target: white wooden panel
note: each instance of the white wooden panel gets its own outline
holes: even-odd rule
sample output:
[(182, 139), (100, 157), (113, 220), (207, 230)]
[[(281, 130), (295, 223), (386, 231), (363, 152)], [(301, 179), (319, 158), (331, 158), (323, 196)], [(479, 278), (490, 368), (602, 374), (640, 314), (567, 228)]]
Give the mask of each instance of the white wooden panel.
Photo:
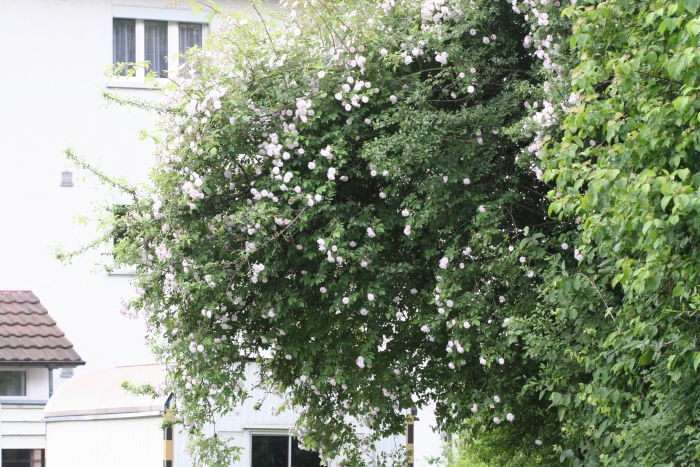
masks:
[(382, 439), (374, 445), (375, 451), (378, 453), (389, 453), (405, 449), (405, 436), (401, 435)]
[[(250, 363), (246, 369), (246, 384), (251, 394), (251, 398), (245, 401), (241, 407), (237, 409), (240, 415), (236, 416), (238, 425), (230, 427), (239, 431), (251, 427), (289, 428), (294, 425), (298, 417), (294, 412), (287, 410), (277, 415), (272, 415), (272, 408), (276, 409), (282, 404), (282, 399), (276, 396), (270, 394), (266, 395), (264, 390), (257, 389), (251, 390), (254, 386), (258, 378), (258, 366), (254, 363)], [(255, 410), (254, 406), (263, 399), (263, 402), (259, 410)]]
[[(235, 446), (243, 447), (244, 445), (244, 434), (239, 432), (235, 433), (226, 433), (227, 438), (232, 438), (232, 444)], [(240, 461), (239, 459), (238, 463), (234, 461), (231, 465), (240, 467)]]
[(2, 404), (2, 410), (0, 410), (0, 448), (5, 449), (42, 449), (45, 445), (45, 424), (41, 421), (43, 414), (43, 405), (28, 405)]
[(4, 422), (11, 422), (26, 421), (39, 422), (42, 420), (43, 416), (44, 405), (36, 405), (2, 404), (3, 409), (0, 413), (0, 419)]
[(47, 467), (159, 467), (163, 465), (163, 432), (160, 427), (161, 417), (145, 417), (143, 418), (53, 422), (47, 423), (47, 443), (46, 447)]
[[(186, 435), (177, 429), (176, 428), (174, 438), (174, 467), (193, 467), (192, 463), (189, 459), (187, 454), (184, 450)], [(223, 438), (230, 439), (233, 446), (237, 446), (244, 447), (243, 437), (243, 433), (220, 431), (218, 431), (218, 435)], [(240, 467), (240, 460), (238, 463), (234, 462), (230, 463), (232, 467)]]
[(39, 436), (3, 436), (0, 439), (0, 449), (45, 449), (45, 438), (43, 435)]
[(31, 422), (10, 422), (4, 421), (0, 429), (3, 436), (15, 435), (22, 436), (31, 435), (44, 436), (45, 432), (45, 428), (43, 423)]

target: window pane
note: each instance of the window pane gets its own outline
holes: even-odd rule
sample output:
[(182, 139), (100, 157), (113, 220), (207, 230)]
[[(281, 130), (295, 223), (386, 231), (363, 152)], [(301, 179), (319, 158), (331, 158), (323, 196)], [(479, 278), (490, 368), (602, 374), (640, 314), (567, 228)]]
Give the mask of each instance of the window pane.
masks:
[(26, 396), (26, 371), (0, 371), (0, 396)]
[(31, 463), (31, 458), (32, 450), (24, 449), (2, 449), (2, 467), (34, 467)]
[(293, 438), (292, 443), (292, 467), (321, 467), (321, 461), (320, 457), (317, 452), (313, 451), (308, 451), (300, 449), (298, 440), (295, 438)]
[[(185, 56), (187, 50), (195, 46), (202, 48), (202, 24), (190, 23), (179, 23), (179, 53)], [(180, 57), (180, 64), (182, 64), (186, 61), (186, 57)]]
[(150, 61), (150, 66), (149, 70), (157, 71), (159, 76), (164, 76), (163, 72), (167, 71), (166, 57), (168, 53), (168, 33), (167, 35), (168, 23), (165, 21), (144, 21), (145, 45), (145, 60)]
[(116, 221), (113, 225), (112, 233), (113, 241), (115, 247), (119, 241), (123, 240), (126, 236), (127, 231), (126, 226), (126, 217), (128, 210), (128, 206), (121, 204), (115, 204), (111, 206), (112, 213)]
[(288, 447), (289, 440), (288, 436), (252, 436), (252, 444), (251, 467), (288, 467)]
[[(123, 19), (115, 18), (113, 21), (113, 64), (135, 62), (135, 19)], [(120, 75), (126, 75), (126, 68)]]

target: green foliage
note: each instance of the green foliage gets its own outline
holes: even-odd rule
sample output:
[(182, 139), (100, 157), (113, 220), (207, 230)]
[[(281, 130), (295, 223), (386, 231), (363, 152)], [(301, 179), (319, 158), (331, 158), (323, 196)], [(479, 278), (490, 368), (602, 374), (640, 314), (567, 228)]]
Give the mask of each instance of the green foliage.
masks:
[[(698, 205), (700, 133), (698, 127), (700, 60), (697, 2), (618, 1), (567, 9), (574, 25), (571, 43), (581, 62), (572, 73), (572, 88), (580, 100), (568, 109), (563, 138), (546, 149), (547, 179), (557, 183), (550, 212), (560, 216), (576, 216), (581, 224), (581, 241), (591, 283), (610, 291), (605, 313), (616, 327), (591, 325), (600, 344), (583, 346), (577, 357), (592, 373), (593, 379), (568, 390), (573, 402), (591, 405), (585, 413), (566, 413), (566, 427), (578, 441), (572, 457), (587, 465), (695, 465), (697, 440), (697, 351), (698, 255)], [(578, 297), (559, 297), (559, 307), (580, 313), (585, 306)]]
[(504, 467), (535, 467), (556, 464), (558, 460), (546, 455), (545, 451), (529, 440), (525, 441), (516, 430), (499, 430), (476, 433), (458, 438), (452, 442), (446, 454), (448, 459), (447, 467), (487, 467), (496, 465)]
[[(244, 367), (249, 357), (263, 357), (262, 385), (287, 396), (286, 406), (303, 409), (297, 435), (324, 455), (344, 453), (345, 464), (362, 463), (355, 424), (368, 425), (375, 433), (366, 443), (404, 430), (404, 408), (435, 401), (441, 430), (459, 431), (472, 414), (473, 403), (483, 407), (471, 425), (487, 431), (500, 429), (494, 416), (506, 423), (510, 411), (528, 428), (546, 417), (546, 402), (518, 395), (528, 373), (538, 371), (508, 333), (509, 321), (529, 314), (537, 297), (535, 275), (527, 273), (543, 262), (548, 248), (522, 239), (527, 231), (535, 240), (558, 225), (544, 220), (546, 187), (538, 182), (519, 146), (504, 132), (526, 115), (521, 102), (539, 81), (536, 64), (522, 45), (529, 26), (508, 4), (455, 2), (445, 17), (422, 16), (421, 3), (390, 7), (363, 2), (338, 4), (315, 2), (296, 12), (298, 20), (250, 21), (245, 16), (231, 17), (210, 41), (208, 51), (191, 56), (192, 79), (185, 73), (167, 95), (169, 110), (161, 112), (163, 133), (157, 137), (159, 162), (152, 173), (153, 196), (135, 202), (125, 215), (104, 219), (125, 235), (115, 246), (115, 266), (136, 265), (139, 296), (128, 305), (147, 319), (155, 352), (170, 366), (169, 387), (177, 396), (180, 418), (196, 437), (214, 412), (226, 413), (247, 396), (243, 390)], [(497, 393), (504, 402), (487, 409)], [(333, 433), (312, 428), (333, 425)]]

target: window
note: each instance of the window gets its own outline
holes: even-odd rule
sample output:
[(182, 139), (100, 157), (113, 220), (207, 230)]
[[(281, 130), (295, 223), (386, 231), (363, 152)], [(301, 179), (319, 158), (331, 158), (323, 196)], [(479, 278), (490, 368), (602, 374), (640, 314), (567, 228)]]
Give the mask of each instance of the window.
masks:
[(26, 396), (26, 371), (0, 371), (0, 396)]
[[(201, 48), (203, 44), (203, 25), (195, 23), (179, 23), (178, 27), (179, 29), (178, 33), (179, 39), (179, 51), (186, 51), (196, 46)], [(180, 58), (180, 64), (183, 64), (187, 60), (184, 56)]]
[[(111, 210), (115, 219), (115, 223), (112, 230), (113, 248), (117, 246), (119, 242), (125, 238), (127, 233), (126, 218), (128, 211), (128, 206), (123, 204), (113, 204)], [(114, 251), (108, 254), (114, 258)]]
[(44, 467), (45, 463), (45, 451), (42, 449), (2, 449), (2, 467)]
[(164, 21), (144, 21), (145, 48), (144, 59), (150, 63), (150, 70), (157, 72), (159, 77), (167, 75), (167, 67), (166, 60), (168, 53), (168, 23)]
[[(115, 256), (116, 249), (121, 240), (125, 239), (127, 235), (126, 217), (129, 211), (129, 205), (132, 200), (129, 195), (122, 193), (114, 195), (111, 211), (115, 222), (112, 227), (111, 236), (112, 238), (111, 247), (100, 252), (101, 256), (105, 257), (104, 265), (109, 275), (135, 275), (137, 270), (133, 267), (123, 267), (119, 269), (114, 269), (113, 259)], [(143, 84), (139, 87), (143, 88)], [(61, 377), (64, 377), (62, 372)]]
[(321, 467), (321, 461), (318, 453), (311, 451), (306, 451), (299, 448), (298, 439), (287, 436), (271, 435), (252, 435), (251, 467)]
[[(135, 19), (122, 19), (114, 18), (113, 23), (113, 64), (136, 62), (135, 29)], [(127, 75), (126, 69), (121, 72), (121, 75)]]
[[(201, 47), (207, 34), (207, 24), (202, 22), (184, 21), (173, 21), (172, 18), (181, 19), (190, 17), (191, 12), (183, 10), (176, 11), (170, 10), (164, 12), (156, 9), (144, 8), (114, 7), (113, 30), (113, 49), (112, 64), (147, 61), (150, 63), (149, 70), (156, 72), (158, 77), (167, 77), (168, 73), (174, 73), (179, 65), (185, 62), (184, 56), (189, 49), (196, 46)], [(141, 68), (134, 70), (136, 77), (144, 78), (145, 73)], [(127, 68), (119, 74), (127, 75)], [(120, 13), (128, 17), (117, 17)], [(133, 17), (137, 15), (142, 15), (142, 17)]]

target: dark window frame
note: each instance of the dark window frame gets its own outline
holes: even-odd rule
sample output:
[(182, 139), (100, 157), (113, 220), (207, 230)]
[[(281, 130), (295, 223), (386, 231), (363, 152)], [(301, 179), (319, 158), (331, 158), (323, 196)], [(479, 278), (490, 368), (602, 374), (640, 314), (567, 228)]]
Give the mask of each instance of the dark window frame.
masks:
[[(120, 63), (132, 63), (136, 61), (136, 20), (129, 18), (113, 18), (112, 33), (112, 45), (113, 53), (112, 62), (114, 66)], [(126, 66), (118, 75), (126, 76), (130, 67)], [(118, 48), (118, 41), (125, 42), (123, 50)], [(118, 30), (122, 28), (122, 25), (125, 30)]]
[[(179, 63), (181, 65), (185, 63), (187, 53), (191, 48), (196, 47), (201, 48), (204, 40), (204, 25), (200, 23), (178, 22), (178, 52), (180, 56)], [(195, 38), (192, 42), (192, 37), (187, 34), (192, 32), (195, 29), (194, 34), (198, 34), (199, 38)]]
[(1, 459), (3, 467), (44, 467), (46, 462), (45, 457), (45, 449), (2, 449)]
[[(0, 397), (27, 397), (27, 370), (0, 370)], [(19, 383), (21, 386), (21, 394), (14, 393), (10, 394), (11, 393), (5, 394), (5, 390), (2, 385), (3, 381), (3, 375), (8, 373), (16, 373), (21, 375)]]
[[(167, 62), (172, 57), (181, 57), (174, 65), (185, 63), (187, 52), (194, 47), (202, 47), (209, 32), (209, 24), (205, 22), (189, 21), (174, 21), (167, 19), (141, 19), (130, 17), (122, 17), (114, 16), (112, 20), (112, 63), (115, 67), (119, 63), (131, 63), (145, 61), (150, 63), (148, 72), (155, 72), (158, 78), (166, 78), (169, 70), (177, 68)], [(145, 72), (141, 67), (131, 72), (138, 78), (143, 79)], [(118, 74), (122, 76), (127, 75), (131, 67), (127, 66)]]
[[(255, 433), (251, 433), (250, 467), (321, 467), (324, 465), (318, 454), (314, 451), (309, 451), (301, 450), (298, 446), (298, 439), (287, 434)], [(265, 457), (256, 456), (256, 444), (258, 444), (257, 448), (260, 448), (260, 443), (264, 438), (268, 438), (267, 448), (269, 449), (269, 444), (270, 438), (276, 438), (285, 442), (272, 447), (280, 448), (284, 444), (284, 452), (275, 458)]]
[(144, 20), (144, 60), (151, 63), (148, 69), (149, 72), (156, 72), (158, 77), (163, 77), (167, 76), (168, 68), (169, 42), (169, 22), (157, 20)]

